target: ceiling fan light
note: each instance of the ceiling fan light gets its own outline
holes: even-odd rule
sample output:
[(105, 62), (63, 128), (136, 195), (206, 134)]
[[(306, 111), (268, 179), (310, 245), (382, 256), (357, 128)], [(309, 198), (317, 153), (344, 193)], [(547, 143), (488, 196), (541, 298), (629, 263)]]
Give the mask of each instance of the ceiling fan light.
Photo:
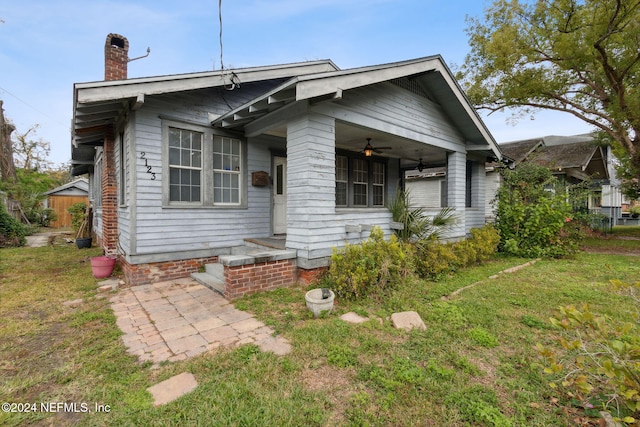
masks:
[(373, 155), (374, 149), (368, 142), (364, 149), (365, 156), (367, 157), (371, 157)]
[(371, 139), (372, 138), (367, 138), (367, 143), (363, 151), (366, 157), (370, 157), (373, 156), (374, 149), (370, 143)]

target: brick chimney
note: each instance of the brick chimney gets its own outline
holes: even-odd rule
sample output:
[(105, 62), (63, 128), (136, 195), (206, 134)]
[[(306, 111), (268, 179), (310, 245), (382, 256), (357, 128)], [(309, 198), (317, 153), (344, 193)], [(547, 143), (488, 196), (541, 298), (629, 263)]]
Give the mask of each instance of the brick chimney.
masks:
[(120, 80), (127, 79), (127, 68), (129, 44), (126, 38), (117, 34), (112, 33), (107, 36), (105, 44), (105, 80)]

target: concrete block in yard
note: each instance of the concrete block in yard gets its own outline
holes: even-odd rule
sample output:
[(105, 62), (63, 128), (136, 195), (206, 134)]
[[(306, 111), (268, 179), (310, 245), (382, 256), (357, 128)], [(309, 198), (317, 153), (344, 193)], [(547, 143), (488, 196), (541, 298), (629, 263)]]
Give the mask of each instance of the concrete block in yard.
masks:
[(147, 391), (152, 394), (155, 406), (159, 406), (170, 402), (194, 390), (198, 384), (193, 374), (186, 372), (172, 377), (153, 386), (148, 388)]
[(340, 316), (341, 321), (342, 320), (349, 323), (353, 323), (357, 324), (359, 323), (363, 323), (369, 320), (369, 318), (365, 317), (363, 317), (353, 312), (349, 312)]
[(409, 330), (416, 328), (422, 330), (426, 330), (426, 326), (421, 318), (417, 312), (413, 311), (405, 311), (407, 312), (394, 313), (390, 316), (394, 327), (398, 329), (402, 329)]

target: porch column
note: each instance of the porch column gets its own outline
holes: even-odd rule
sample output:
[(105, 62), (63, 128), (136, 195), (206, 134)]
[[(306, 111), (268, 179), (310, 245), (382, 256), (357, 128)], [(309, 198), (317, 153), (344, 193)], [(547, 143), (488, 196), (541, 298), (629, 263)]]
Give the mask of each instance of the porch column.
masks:
[(117, 253), (118, 227), (118, 197), (116, 177), (115, 156), (115, 139), (111, 128), (105, 134), (103, 150), (102, 194), (102, 246), (106, 256), (115, 256)]
[(298, 266), (304, 268), (315, 268), (323, 265), (323, 258), (331, 254), (332, 239), (327, 234), (331, 229), (330, 223), (335, 220), (335, 119), (322, 115), (311, 113), (292, 119), (287, 126), (287, 248), (296, 249), (298, 256)]
[(450, 237), (459, 238), (465, 236), (465, 222), (466, 200), (466, 154), (462, 152), (450, 152), (447, 157), (447, 171), (446, 175), (448, 194), (448, 206), (455, 209), (457, 218), (456, 225), (452, 230)]

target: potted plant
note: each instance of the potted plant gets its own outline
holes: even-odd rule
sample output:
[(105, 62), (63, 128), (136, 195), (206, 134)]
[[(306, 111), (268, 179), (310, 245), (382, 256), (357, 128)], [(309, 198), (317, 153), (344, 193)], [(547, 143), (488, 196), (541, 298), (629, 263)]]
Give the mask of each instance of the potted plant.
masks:
[(90, 260), (91, 263), (93, 276), (96, 278), (105, 278), (110, 277), (115, 267), (116, 259), (117, 258), (105, 256), (99, 256), (95, 257), (91, 257)]
[(72, 226), (76, 234), (75, 241), (78, 248), (90, 248), (92, 244), (91, 230), (90, 227), (91, 212), (89, 207), (83, 202), (72, 204), (67, 210), (72, 216)]

